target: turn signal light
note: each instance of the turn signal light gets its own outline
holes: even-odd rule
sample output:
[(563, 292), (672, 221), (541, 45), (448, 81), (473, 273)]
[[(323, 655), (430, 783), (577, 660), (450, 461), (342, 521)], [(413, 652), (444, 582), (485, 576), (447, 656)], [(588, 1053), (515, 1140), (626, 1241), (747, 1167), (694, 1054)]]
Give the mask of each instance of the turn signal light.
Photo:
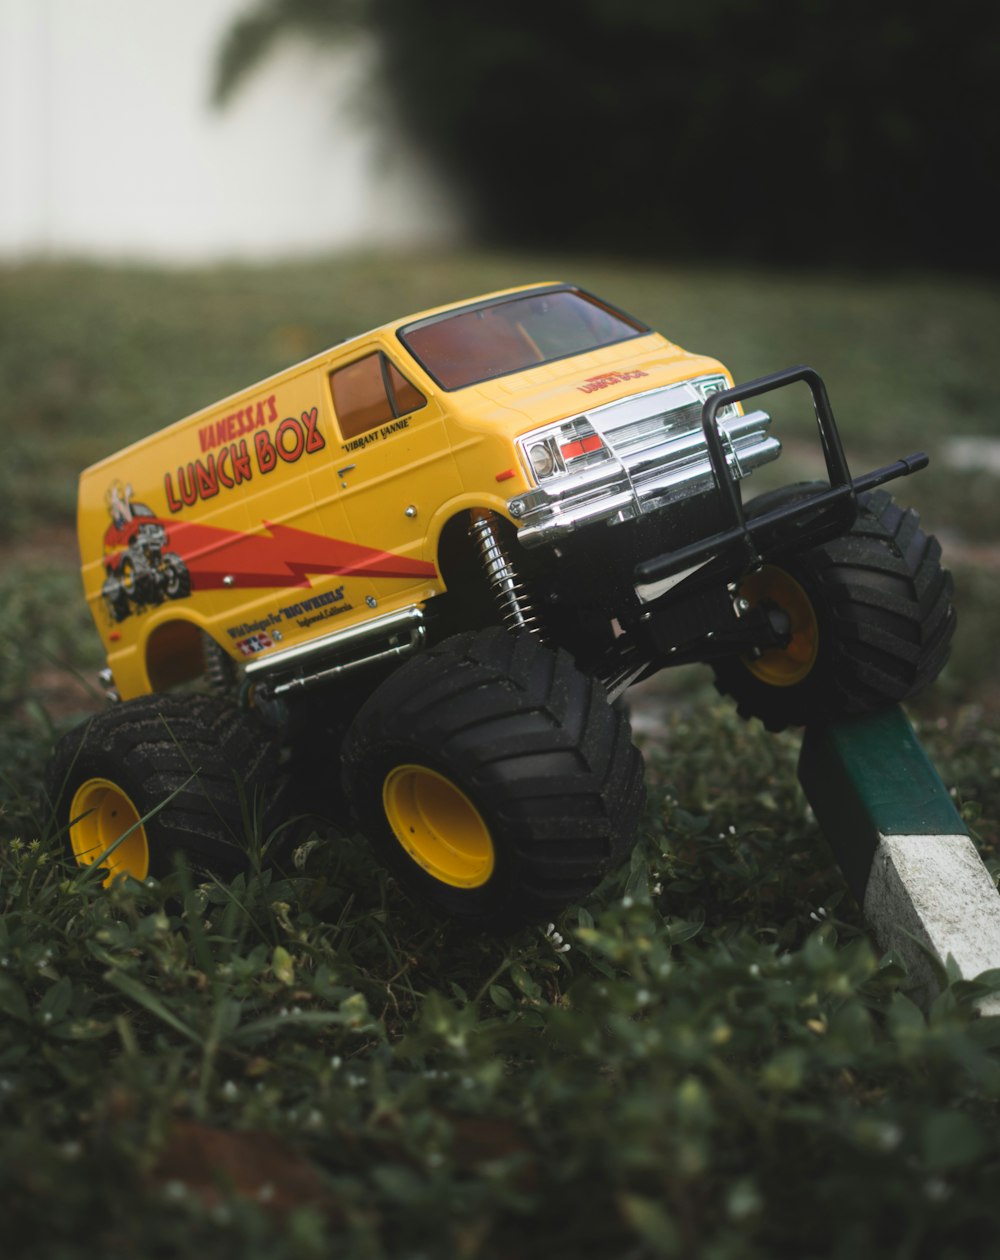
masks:
[(601, 437), (596, 434), (592, 434), (559, 446), (560, 453), (564, 460), (570, 460), (601, 449), (603, 445)]

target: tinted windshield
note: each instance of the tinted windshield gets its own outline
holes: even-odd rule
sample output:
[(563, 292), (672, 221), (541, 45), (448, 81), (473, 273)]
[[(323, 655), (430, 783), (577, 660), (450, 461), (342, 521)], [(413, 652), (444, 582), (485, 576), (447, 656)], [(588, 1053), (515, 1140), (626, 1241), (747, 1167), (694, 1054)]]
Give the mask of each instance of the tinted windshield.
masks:
[(526, 295), (515, 296), (411, 324), (400, 330), (400, 338), (418, 361), (445, 390), (452, 390), (643, 335), (648, 328), (578, 291), (550, 290)]

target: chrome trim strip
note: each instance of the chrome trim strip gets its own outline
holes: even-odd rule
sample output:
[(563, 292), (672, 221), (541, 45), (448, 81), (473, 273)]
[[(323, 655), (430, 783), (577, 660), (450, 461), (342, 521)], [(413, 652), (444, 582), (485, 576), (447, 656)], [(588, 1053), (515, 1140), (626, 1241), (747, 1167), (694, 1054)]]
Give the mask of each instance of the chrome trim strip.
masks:
[(422, 631), (424, 618), (422, 610), (415, 605), (347, 627), (306, 643), (296, 645), (247, 664), (244, 668), (245, 675), (253, 678), (313, 660), (317, 657), (346, 650), (372, 639), (386, 638), (398, 633), (414, 634)]
[(426, 636), (426, 629), (421, 625), (412, 630), (409, 641), (360, 658), (331, 665), (317, 672), (291, 678), (286, 681), (276, 683), (269, 688), (270, 694), (276, 697), (290, 692), (305, 690), (326, 682), (351, 670), (389, 659), (397, 659), (408, 656), (421, 647)]

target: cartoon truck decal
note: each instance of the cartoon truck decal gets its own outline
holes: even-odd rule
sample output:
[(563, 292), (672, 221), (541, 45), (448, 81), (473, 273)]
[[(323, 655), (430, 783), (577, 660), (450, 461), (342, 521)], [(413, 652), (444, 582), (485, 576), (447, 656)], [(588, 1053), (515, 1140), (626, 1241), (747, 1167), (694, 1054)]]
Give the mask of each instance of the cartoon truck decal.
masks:
[(191, 587), (188, 569), (176, 553), (165, 550), (169, 539), (168, 529), (145, 504), (131, 502), (131, 486), (122, 494), (117, 482), (107, 495), (112, 519), (103, 537), (105, 577), (102, 586), (102, 595), (108, 615), (115, 622), (121, 622), (132, 614), (161, 603), (166, 599), (179, 599), (189, 594)]
[[(84, 589), (108, 656), (105, 680), (117, 705), (57, 747), (49, 775), (75, 858), (141, 877), (164, 869), (178, 850), (199, 866), (232, 867), (244, 809), (232, 767), (270, 820), (276, 748), (306, 732), (322, 754), (321, 782), (340, 779), (351, 809), (381, 856), (413, 892), (463, 920), (492, 925), (546, 914), (592, 887), (628, 850), (642, 803), (642, 767), (618, 699), (633, 684), (672, 664), (704, 661), (743, 713), (776, 728), (873, 709), (924, 688), (944, 665), (954, 625), (950, 583), (935, 541), (879, 487), (927, 464), (921, 453), (857, 477), (849, 472), (825, 388), (814, 370), (796, 367), (737, 387), (721, 362), (683, 350), (638, 320), (570, 284), (546, 283), (513, 289), (401, 319), (336, 346), (120, 451), (81, 474), (78, 521)], [(782, 445), (758, 399), (791, 386), (812, 403), (828, 477), (743, 498), (748, 477), (779, 458)]]

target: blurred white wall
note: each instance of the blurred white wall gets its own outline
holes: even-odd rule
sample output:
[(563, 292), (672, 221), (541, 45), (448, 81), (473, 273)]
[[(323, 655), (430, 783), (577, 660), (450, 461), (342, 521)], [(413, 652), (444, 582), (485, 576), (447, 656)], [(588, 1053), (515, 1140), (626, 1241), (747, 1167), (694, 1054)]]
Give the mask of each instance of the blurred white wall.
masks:
[(281, 44), (223, 111), (208, 105), (215, 58), (222, 36), (243, 0), (0, 0), (0, 256), (80, 256), (186, 262), (283, 256), (368, 245), (433, 243), (451, 240), (459, 233), (459, 217), (445, 190), (425, 172), (405, 145), (375, 120), (361, 92), (371, 61), (371, 49), (360, 43), (331, 54), (300, 43)]

